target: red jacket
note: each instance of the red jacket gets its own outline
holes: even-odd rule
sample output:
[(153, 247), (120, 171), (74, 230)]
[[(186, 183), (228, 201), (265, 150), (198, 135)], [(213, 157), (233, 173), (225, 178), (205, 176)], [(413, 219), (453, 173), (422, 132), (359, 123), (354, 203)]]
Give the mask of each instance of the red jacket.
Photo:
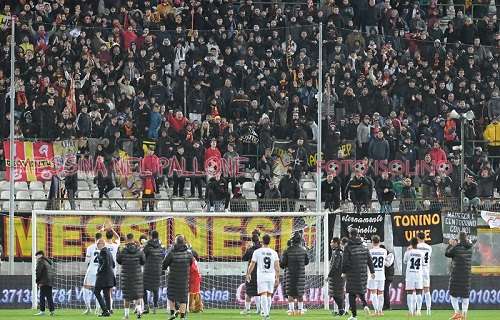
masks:
[(194, 260), (190, 267), (190, 282), (189, 293), (200, 293), (201, 287), (201, 279), (202, 281), (201, 273), (199, 269), (198, 262)]
[(215, 158), (218, 160), (220, 160), (222, 157), (220, 152), (218, 148), (213, 149), (210, 147), (205, 150), (205, 161), (209, 160), (211, 158)]
[(445, 152), (440, 148), (432, 148), (429, 153), (434, 164), (437, 165), (438, 165), (444, 162), (447, 162), (447, 157)]
[(182, 117), (180, 120), (176, 118), (176, 117), (169, 113), (167, 119), (169, 123), (173, 130), (177, 133), (181, 133), (184, 129), (188, 123), (186, 117)]
[(155, 155), (146, 155), (142, 160), (142, 164), (141, 168), (142, 170), (142, 174), (146, 174), (148, 175), (150, 174), (154, 176), (159, 174), (160, 172), (160, 163), (159, 158)]

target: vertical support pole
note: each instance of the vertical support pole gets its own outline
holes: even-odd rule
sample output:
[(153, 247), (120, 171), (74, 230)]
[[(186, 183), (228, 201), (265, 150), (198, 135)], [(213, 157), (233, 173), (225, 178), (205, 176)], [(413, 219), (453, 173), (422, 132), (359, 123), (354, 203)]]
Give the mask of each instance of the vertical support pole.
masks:
[(10, 192), (9, 207), (9, 274), (14, 275), (15, 240), (14, 229), (14, 208), (15, 204), (14, 200), (15, 192), (15, 173), (14, 160), (15, 146), (14, 141), (15, 119), (14, 115), (15, 107), (15, 71), (14, 73), (15, 65), (15, 18), (13, 15), (10, 19), (11, 26), (10, 61), (10, 66), (11, 70), (10, 75), (10, 134), (9, 139), (10, 153), (9, 157), (10, 165), (9, 169), (10, 173), (10, 178), (9, 187)]
[(38, 296), (36, 280), (36, 258), (35, 254), (37, 251), (37, 215), (35, 211), (32, 211), (31, 221), (32, 237), (32, 266), (31, 270), (32, 276), (32, 309), (36, 309), (37, 307), (38, 300)]
[[(318, 104), (318, 113), (317, 147), (317, 159), (316, 163), (317, 177), (316, 181), (317, 185), (317, 193), (316, 210), (319, 214), (322, 210), (322, 192), (321, 188), (322, 168), (322, 124), (323, 102), (323, 25), (321, 21), (319, 25), (318, 58), (318, 94), (317, 98)], [(328, 239), (329, 235), (328, 228), (328, 213), (325, 212), (322, 220), (323, 228), (323, 269), (324, 279), (328, 278), (328, 273), (329, 263), (328, 259), (329, 247)], [(325, 310), (329, 310), (329, 300), (328, 283), (324, 282), (324, 306)]]
[(462, 213), (464, 209), (464, 189), (463, 191), (464, 183), (464, 169), (465, 147), (465, 143), (464, 132), (465, 132), (464, 128), (466, 124), (466, 120), (462, 114), (461, 121), (461, 143), (460, 164), (460, 209)]
[(183, 83), (184, 87), (184, 91), (183, 89), (184, 95), (183, 99), (184, 107), (184, 116), (187, 117), (188, 117), (187, 110), (187, 81), (185, 78)]

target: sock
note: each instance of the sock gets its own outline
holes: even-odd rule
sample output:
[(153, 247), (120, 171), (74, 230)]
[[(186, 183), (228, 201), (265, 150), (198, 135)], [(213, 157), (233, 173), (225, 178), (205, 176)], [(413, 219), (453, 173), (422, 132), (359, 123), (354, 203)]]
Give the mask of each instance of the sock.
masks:
[(249, 311), (251, 307), (251, 303), (246, 301), (245, 302), (245, 310)]
[(349, 294), (347, 292), (345, 295), (344, 301), (345, 299), (345, 306), (344, 310), (346, 311), (350, 310)]
[(462, 314), (465, 315), (467, 314), (469, 305), (469, 298), (463, 298), (462, 301)]
[(455, 313), (459, 313), (460, 311), (459, 305), (458, 302), (458, 298), (450, 296), (450, 300)]
[(254, 296), (257, 312), (258, 313), (260, 313), (261, 309), (262, 311), (261, 306), (261, 300), (260, 296), (256, 296), (255, 298)]
[(298, 302), (298, 309), (299, 311), (303, 311), (303, 302)]
[(426, 292), (424, 295), (426, 307), (427, 307), (427, 310), (431, 310), (432, 301), (431, 294), (430, 292)]
[(267, 313), (267, 309), (268, 299), (266, 297), (262, 297), (260, 300), (261, 304), (261, 310), (265, 316), (267, 316), (266, 311)]
[(83, 293), (83, 299), (87, 310), (90, 310), (91, 308), (91, 291), (89, 289), (85, 288), (82, 289)]
[(408, 294), (407, 295), (407, 304), (409, 312), (412, 314), (414, 313), (414, 305), (415, 307), (414, 302), (413, 295), (414, 294), (410, 293)]
[(288, 310), (290, 311), (294, 311), (294, 302), (292, 302), (290, 303), (289, 301), (288, 306)]
[(416, 297), (416, 302), (417, 312), (420, 312), (422, 307), (422, 296), (421, 294), (417, 294)]
[(130, 312), (130, 309), (128, 308), (124, 308), (124, 313), (125, 317), (128, 317)]
[(378, 311), (381, 312), (382, 312), (384, 303), (384, 296), (383, 294), (379, 294), (378, 297), (378, 307), (379, 305)]
[(108, 311), (112, 311), (113, 309), (113, 300), (111, 292), (110, 295), (110, 310)]
[(267, 306), (267, 316), (269, 316), (271, 308), (272, 302), (272, 298), (273, 297), (269, 296), (267, 298), (268, 303)]
[(379, 306), (378, 301), (378, 297), (377, 295), (372, 293), (371, 295), (370, 293), (370, 299), (372, 303), (374, 310), (377, 311)]

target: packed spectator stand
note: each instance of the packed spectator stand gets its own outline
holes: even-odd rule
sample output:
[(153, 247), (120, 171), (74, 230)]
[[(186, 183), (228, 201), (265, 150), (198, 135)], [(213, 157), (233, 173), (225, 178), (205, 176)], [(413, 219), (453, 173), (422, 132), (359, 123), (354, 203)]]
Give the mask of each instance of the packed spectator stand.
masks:
[[(406, 199), (422, 199), (421, 206), (431, 206), (436, 199), (458, 199), (463, 191), (470, 205), (477, 207), (496, 197), (500, 144), (500, 83), (499, 74), (500, 34), (497, 20), (498, 2), (466, 2), (345, 0), (305, 1), (231, 1), (223, 0), (189, 1), (60, 0), (52, 1), (5, 1), (0, 11), (0, 92), (1, 138), (9, 138), (10, 19), (5, 16), (16, 16), (16, 54), (15, 139), (27, 141), (39, 140), (50, 141), (73, 140), (79, 143), (78, 157), (116, 159), (126, 150), (129, 156), (146, 157), (143, 142), (155, 142), (154, 155), (184, 159), (189, 165), (194, 157), (203, 163), (207, 155), (227, 158), (246, 157), (245, 169), (241, 177), (166, 177), (164, 171), (155, 176), (154, 199), (146, 210), (314, 210), (315, 188), (321, 185), (326, 208), (336, 209), (347, 199), (370, 210), (372, 199), (380, 202), (380, 208), (390, 208), (394, 198), (409, 210), (419, 205)], [(78, 175), (77, 179), (61, 182), (78, 197), (78, 208), (143, 209), (146, 202), (126, 200), (144, 196), (145, 181), (121, 181), (116, 177)], [(318, 136), (317, 114), (322, 110), (322, 160), (362, 160), (364, 174), (338, 173), (317, 182), (309, 157)], [(45, 209), (50, 182), (16, 182), (18, 210)], [(375, 163), (394, 161), (408, 162), (413, 169), (418, 162), (447, 163), (453, 169), (409, 177), (396, 169), (385, 175), (374, 172)], [(318, 109), (318, 62), (320, 26), (323, 34), (323, 105)], [(284, 160), (276, 151), (276, 141), (286, 141), (284, 149), (290, 160), (278, 171), (275, 164)], [(0, 183), (2, 209), (8, 209), (8, 183)], [(465, 178), (462, 184), (460, 154), (465, 154)], [(463, 120), (469, 110), (475, 115), (473, 120)], [(68, 201), (62, 207), (76, 208)]]

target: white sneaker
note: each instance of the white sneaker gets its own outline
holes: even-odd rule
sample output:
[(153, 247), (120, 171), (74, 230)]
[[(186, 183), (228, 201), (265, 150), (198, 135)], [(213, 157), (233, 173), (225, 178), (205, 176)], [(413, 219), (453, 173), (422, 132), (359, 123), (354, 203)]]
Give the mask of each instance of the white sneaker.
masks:
[(427, 309), (427, 313), (426, 311), (427, 316), (431, 316), (431, 312), (432, 314), (431, 309)]
[(292, 310), (287, 310), (287, 315), (289, 316), (293, 316), (294, 315), (294, 311)]
[(38, 313), (34, 314), (34, 316), (45, 316), (45, 312), (43, 311), (39, 311)]
[(347, 319), (349, 320), (357, 320), (357, 318), (352, 316)]
[(416, 312), (416, 316), (421, 316), (421, 311), (419, 310), (417, 311)]
[(249, 314), (249, 310), (243, 309), (245, 310), (241, 310), (240, 313), (240, 315), (248, 315)]
[(89, 310), (91, 309), (85, 309), (85, 311), (81, 314), (84, 315), (89, 315), (91, 311)]
[(369, 307), (367, 306), (364, 307), (364, 311), (367, 315), (371, 315), (369, 314), (371, 313)]

